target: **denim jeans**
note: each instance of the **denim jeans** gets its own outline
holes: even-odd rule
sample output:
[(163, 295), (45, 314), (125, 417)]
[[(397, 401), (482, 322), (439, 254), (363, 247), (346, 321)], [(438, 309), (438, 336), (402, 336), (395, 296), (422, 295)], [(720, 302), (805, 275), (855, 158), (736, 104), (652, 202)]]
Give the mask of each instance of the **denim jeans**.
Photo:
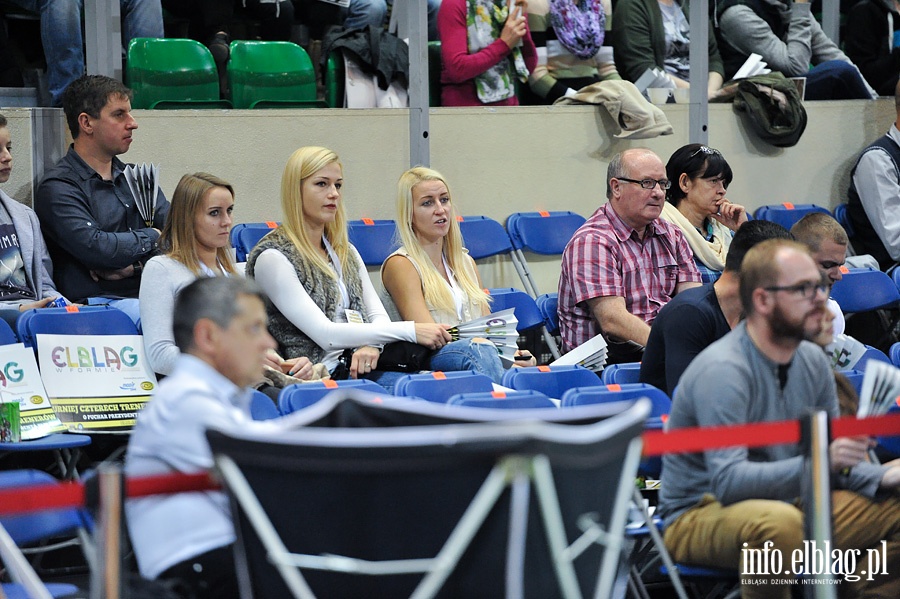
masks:
[(858, 69), (852, 64), (838, 59), (821, 63), (810, 69), (806, 75), (805, 100), (811, 100), (871, 99), (871, 96)]
[[(41, 20), (41, 37), (48, 69), (48, 82), (52, 105), (56, 107), (61, 106), (63, 92), (70, 83), (85, 73), (85, 59), (83, 49), (82, 16), (83, 0), (11, 0), (16, 4), (27, 10), (40, 14)], [(126, 42), (135, 37), (164, 37), (160, 0), (120, 0), (124, 38)]]
[[(393, 0), (351, 0), (349, 6), (345, 12), (345, 20), (343, 25), (345, 29), (365, 29), (369, 24), (379, 27), (384, 26), (387, 13), (387, 3)], [(438, 40), (436, 20), (441, 0), (427, 0), (427, 10), (428, 36), (429, 40)]]
[(463, 339), (447, 344), (432, 356), (430, 365), (432, 370), (449, 371), (472, 370), (490, 377), (494, 383), (501, 384), (504, 373), (504, 369), (496, 349), (491, 343), (478, 343), (468, 339)]
[(372, 381), (385, 388), (387, 394), (392, 395), (394, 394), (394, 387), (397, 380), (409, 373), (396, 371), (373, 371), (360, 376), (363, 378)]

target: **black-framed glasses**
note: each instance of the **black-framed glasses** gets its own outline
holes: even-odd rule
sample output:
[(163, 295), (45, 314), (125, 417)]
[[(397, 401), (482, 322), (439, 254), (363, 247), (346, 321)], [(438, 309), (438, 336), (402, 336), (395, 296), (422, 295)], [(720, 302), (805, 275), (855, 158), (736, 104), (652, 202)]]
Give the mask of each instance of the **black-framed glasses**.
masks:
[(622, 177), (616, 177), (616, 179), (637, 184), (641, 186), (643, 189), (652, 190), (658, 184), (662, 190), (667, 190), (671, 188), (671, 181), (667, 179), (662, 179), (658, 180), (650, 178), (639, 180)]
[(721, 155), (721, 152), (718, 150), (702, 144), (699, 148), (689, 155), (689, 158), (693, 158), (702, 152), (704, 154), (708, 156), (711, 155)]
[(764, 289), (771, 292), (782, 291), (792, 293), (798, 295), (807, 300), (814, 299), (817, 293), (823, 293), (828, 297), (832, 286), (830, 281), (827, 282), (823, 281), (816, 282), (809, 281), (788, 286), (775, 286), (765, 287)]

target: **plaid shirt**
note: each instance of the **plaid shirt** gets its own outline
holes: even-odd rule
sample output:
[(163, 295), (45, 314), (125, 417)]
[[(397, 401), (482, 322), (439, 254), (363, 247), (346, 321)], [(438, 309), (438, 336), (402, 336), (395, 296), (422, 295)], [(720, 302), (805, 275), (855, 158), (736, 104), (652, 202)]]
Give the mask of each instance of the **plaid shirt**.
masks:
[(675, 295), (677, 284), (684, 282), (700, 282), (701, 278), (694, 262), (692, 251), (682, 233), (676, 226), (659, 219), (647, 226), (643, 240), (639, 238), (636, 231), (624, 223), (608, 203), (600, 207), (573, 236), (563, 253), (558, 302), (559, 321), (564, 351), (569, 351), (602, 331), (585, 302), (593, 298), (608, 296), (624, 296), (627, 310), (647, 323), (652, 323), (661, 307)]

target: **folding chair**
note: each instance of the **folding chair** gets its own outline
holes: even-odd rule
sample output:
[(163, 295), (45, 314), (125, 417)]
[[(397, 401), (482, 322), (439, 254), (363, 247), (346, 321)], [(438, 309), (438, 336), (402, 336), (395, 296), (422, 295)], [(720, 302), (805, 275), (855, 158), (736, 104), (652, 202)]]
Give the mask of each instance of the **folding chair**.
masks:
[(261, 391), (253, 390), (251, 394), (250, 410), (252, 419), (258, 421), (270, 420), (281, 416), (279, 409), (271, 398)]
[(552, 398), (561, 399), (567, 390), (577, 387), (584, 387), (601, 384), (600, 378), (593, 372), (579, 365), (572, 366), (541, 366), (517, 368), (511, 368), (505, 372), (502, 384), (507, 387), (518, 390), (531, 390), (538, 391)]
[(834, 217), (843, 228), (847, 234), (848, 238), (854, 236), (854, 231), (848, 213), (848, 203), (841, 203), (836, 206), (834, 210)]
[(482, 410), (395, 400), (374, 403), (347, 392), (334, 393), (308, 410), (288, 416), (285, 424), (300, 427), (280, 433), (260, 435), (247, 431), (210, 430), (207, 435), (219, 471), (230, 494), (238, 538), (236, 549), (239, 579), (245, 581), (242, 597), (478, 597), (568, 598), (617, 596), (625, 521), (641, 446), (639, 432), (650, 407), (644, 402), (575, 409), (564, 418), (562, 411), (546, 410), (551, 420), (521, 419), (522, 411)]
[(559, 334), (558, 305), (558, 293), (541, 294), (536, 298), (536, 302), (545, 322), (545, 326), (550, 333), (555, 336)]
[(789, 202), (785, 202), (781, 204), (765, 205), (758, 208), (752, 216), (756, 219), (760, 219), (778, 223), (789, 230), (793, 225), (807, 214), (817, 212), (823, 213), (831, 215), (831, 212), (825, 208), (812, 204), (794, 204)]
[(614, 384), (640, 383), (640, 372), (641, 362), (624, 363), (609, 365), (602, 372), (601, 376), (603, 384), (607, 385)]
[(0, 319), (0, 345), (8, 345), (18, 343), (19, 340), (16, 334), (5, 320)]
[(329, 393), (336, 389), (356, 388), (377, 394), (386, 395), (385, 389), (376, 383), (366, 379), (350, 379), (338, 381), (327, 379), (322, 381), (295, 384), (285, 387), (279, 395), (278, 407), (281, 413), (286, 415), (307, 407), (319, 401)]
[(265, 222), (243, 223), (234, 226), (231, 230), (230, 237), (231, 244), (235, 251), (235, 258), (236, 262), (246, 262), (248, 255), (255, 245), (267, 234), (273, 229), (278, 227), (280, 223), (273, 221)]
[(458, 371), (444, 372), (436, 371), (430, 373), (410, 374), (400, 377), (395, 384), (394, 393), (401, 397), (415, 397), (438, 403), (446, 403), (451, 396), (461, 393), (480, 392), (488, 392), (493, 391), (493, 382), (488, 376), (470, 371)]
[(523, 391), (497, 391), (477, 393), (463, 393), (452, 396), (448, 401), (448, 405), (493, 409), (534, 409), (557, 408), (556, 404), (544, 394), (533, 390), (525, 390)]
[(107, 305), (99, 306), (69, 306), (62, 308), (45, 308), (28, 310), (22, 313), (17, 322), (18, 337), (25, 346), (37, 349), (36, 334), (86, 335), (139, 335), (139, 331), (131, 319), (122, 311)]
[(559, 358), (561, 354), (554, 338), (546, 326), (544, 317), (533, 298), (523, 291), (513, 288), (491, 288), (486, 290), (491, 298), (491, 310), (495, 312), (511, 308), (515, 308), (515, 315), (518, 321), (517, 330), (522, 333), (540, 326), (542, 335), (554, 359)]
[(386, 219), (376, 220), (366, 218), (348, 222), (348, 232), (350, 243), (355, 246), (366, 265), (380, 267), (390, 254), (394, 252), (399, 246), (399, 239), (397, 235), (395, 221)]
[(575, 231), (583, 225), (586, 219), (580, 215), (569, 211), (541, 211), (539, 212), (525, 212), (513, 213), (507, 218), (506, 227), (514, 248), (513, 260), (527, 291), (535, 298), (540, 293), (528, 266), (524, 251), (542, 255), (561, 255)]
[(842, 311), (846, 313), (855, 313), (894, 307), (900, 304), (900, 293), (897, 286), (890, 277), (880, 270), (864, 269), (849, 269), (842, 274), (842, 279), (834, 284), (831, 291), (831, 296), (840, 306)]

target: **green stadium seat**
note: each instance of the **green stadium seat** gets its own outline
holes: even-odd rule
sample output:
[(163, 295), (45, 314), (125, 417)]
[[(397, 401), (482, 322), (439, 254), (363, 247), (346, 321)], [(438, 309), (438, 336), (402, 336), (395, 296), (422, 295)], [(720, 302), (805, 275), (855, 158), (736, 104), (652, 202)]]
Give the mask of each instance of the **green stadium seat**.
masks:
[(133, 108), (148, 109), (195, 108), (228, 108), (231, 104), (226, 100), (220, 100), (218, 73), (211, 53), (204, 45), (194, 40), (169, 38), (135, 38), (129, 43), (126, 73), (126, 83), (134, 91)]
[(316, 79), (311, 59), (303, 48), (290, 42), (262, 41), (236, 41), (231, 42), (231, 55), (227, 69), (232, 102), (235, 108), (325, 107), (324, 103), (317, 100)]
[(325, 103), (330, 108), (340, 108), (344, 107), (345, 76), (344, 59), (340, 50), (334, 50), (329, 53), (326, 64), (326, 69), (324, 77), (325, 93)]

